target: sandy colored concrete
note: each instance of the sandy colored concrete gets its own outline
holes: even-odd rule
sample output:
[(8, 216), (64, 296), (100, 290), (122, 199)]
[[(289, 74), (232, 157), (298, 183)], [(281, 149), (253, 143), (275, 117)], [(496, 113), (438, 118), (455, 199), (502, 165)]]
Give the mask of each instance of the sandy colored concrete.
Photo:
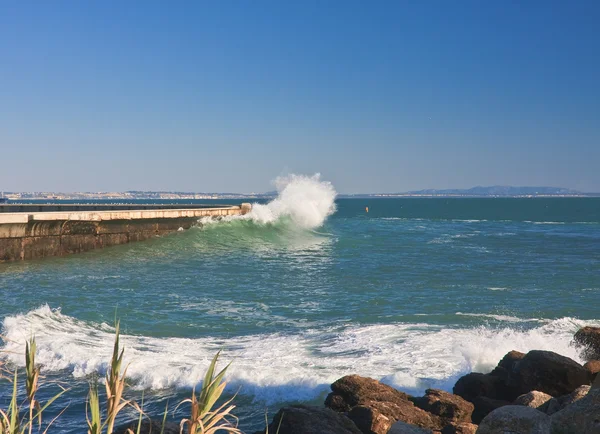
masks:
[(189, 209), (163, 209), (141, 210), (66, 212), (10, 213), (0, 213), (0, 262), (40, 258), (50, 256), (61, 256), (73, 253), (78, 253), (109, 246), (144, 240), (153, 237), (163, 235), (196, 225), (201, 217), (217, 217), (245, 214), (251, 210), (251, 204), (243, 204), (239, 206)]

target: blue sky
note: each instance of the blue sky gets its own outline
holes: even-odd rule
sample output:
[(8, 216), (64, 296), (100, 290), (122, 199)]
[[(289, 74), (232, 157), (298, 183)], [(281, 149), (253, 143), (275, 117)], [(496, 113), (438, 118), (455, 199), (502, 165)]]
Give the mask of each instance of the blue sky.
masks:
[(553, 185), (600, 192), (600, 1), (332, 1), (262, 1), (173, 2), (147, 1), (1, 2), (0, 8), (0, 190), (104, 191), (108, 190), (261, 191), (272, 190), (271, 180), (282, 173), (320, 173), (342, 192), (391, 192), (427, 188), (464, 188), (476, 185)]

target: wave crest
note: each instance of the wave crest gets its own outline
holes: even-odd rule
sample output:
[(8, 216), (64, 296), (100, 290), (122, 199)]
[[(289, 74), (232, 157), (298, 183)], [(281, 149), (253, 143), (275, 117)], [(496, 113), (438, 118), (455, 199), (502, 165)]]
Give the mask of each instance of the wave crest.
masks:
[[(290, 221), (293, 225), (303, 229), (313, 229), (322, 226), (327, 218), (333, 214), (336, 210), (335, 200), (336, 192), (332, 184), (321, 179), (321, 175), (318, 173), (311, 176), (293, 174), (277, 178), (273, 181), (278, 193), (277, 197), (267, 204), (254, 203), (251, 212), (243, 216), (235, 216), (222, 219), (226, 221), (248, 220), (261, 225), (272, 224), (282, 221)], [(213, 223), (216, 221), (209, 218), (201, 219), (201, 224)]]

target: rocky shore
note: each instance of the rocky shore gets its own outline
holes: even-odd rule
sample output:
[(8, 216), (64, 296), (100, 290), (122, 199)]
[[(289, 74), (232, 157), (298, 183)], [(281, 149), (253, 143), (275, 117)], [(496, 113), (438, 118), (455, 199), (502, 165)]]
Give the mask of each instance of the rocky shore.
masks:
[[(579, 348), (586, 363), (582, 365), (571, 359), (550, 351), (508, 352), (490, 373), (470, 373), (457, 380), (452, 393), (429, 388), (421, 398), (411, 396), (373, 379), (354, 375), (345, 376), (334, 382), (323, 406), (294, 405), (281, 408), (266, 430), (255, 434), (275, 433), (284, 434), (589, 434), (600, 434), (600, 328), (584, 327), (575, 334), (573, 344)], [(179, 427), (172, 426), (166, 434), (179, 433)]]

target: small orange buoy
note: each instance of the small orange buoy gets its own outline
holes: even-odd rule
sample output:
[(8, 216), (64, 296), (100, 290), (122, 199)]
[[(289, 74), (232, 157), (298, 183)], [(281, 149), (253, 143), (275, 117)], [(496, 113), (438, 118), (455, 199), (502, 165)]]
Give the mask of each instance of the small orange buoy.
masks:
[(369, 208), (367, 206), (365, 209), (367, 213), (369, 212)]

